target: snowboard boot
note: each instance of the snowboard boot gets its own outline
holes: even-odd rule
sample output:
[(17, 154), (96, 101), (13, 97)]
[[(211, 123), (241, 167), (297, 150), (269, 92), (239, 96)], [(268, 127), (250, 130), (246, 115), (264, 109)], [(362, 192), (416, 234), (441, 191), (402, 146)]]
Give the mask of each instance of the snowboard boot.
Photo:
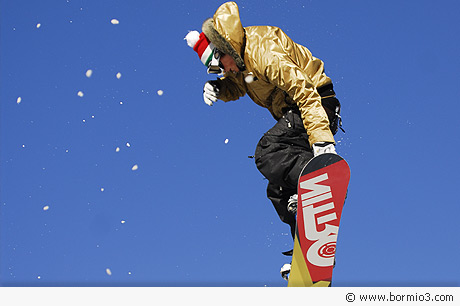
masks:
[(287, 208), (288, 212), (295, 215), (297, 211), (297, 208), (298, 196), (299, 195), (295, 194), (291, 196), (288, 201)]
[(281, 276), (287, 281), (288, 280), (291, 268), (291, 264), (287, 263), (283, 265), (280, 271)]

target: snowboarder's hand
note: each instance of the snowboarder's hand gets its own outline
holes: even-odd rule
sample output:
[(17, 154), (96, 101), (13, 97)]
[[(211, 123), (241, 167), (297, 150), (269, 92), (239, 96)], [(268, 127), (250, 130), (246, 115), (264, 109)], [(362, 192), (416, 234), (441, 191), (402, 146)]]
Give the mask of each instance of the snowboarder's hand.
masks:
[(216, 81), (209, 81), (205, 83), (203, 93), (204, 102), (208, 105), (211, 106), (213, 105), (213, 102), (216, 102), (218, 98), (219, 94), (218, 82)]
[(328, 153), (332, 153), (337, 154), (335, 150), (335, 147), (333, 143), (327, 142), (318, 142), (314, 144), (313, 145), (313, 152), (315, 157), (321, 154)]

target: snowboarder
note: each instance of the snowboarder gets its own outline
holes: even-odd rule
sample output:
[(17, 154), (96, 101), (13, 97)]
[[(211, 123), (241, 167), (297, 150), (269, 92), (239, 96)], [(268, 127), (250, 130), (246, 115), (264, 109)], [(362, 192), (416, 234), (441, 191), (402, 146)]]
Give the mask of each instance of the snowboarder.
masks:
[(335, 142), (333, 136), (341, 125), (340, 104), (336, 97), (331, 80), (324, 72), (324, 63), (319, 59), (314, 57), (308, 49), (292, 41), (281, 29), (271, 26), (257, 26), (243, 27), (240, 20), (238, 8), (236, 2), (227, 2), (219, 7), (212, 18), (205, 20), (202, 26), (202, 32), (192, 31), (186, 35), (187, 44), (197, 52), (202, 62), (208, 69), (208, 73), (223, 73), (223, 77), (205, 83), (203, 93), (204, 102), (211, 106), (219, 99), (225, 102), (238, 99), (247, 94), (257, 104), (268, 109), (277, 122), (260, 140), (256, 147), (255, 160), (257, 168), (268, 180), (267, 195), (273, 204), (281, 220), (290, 225), (292, 237), (295, 237), (297, 194), (297, 185), (300, 172), (307, 162), (315, 156), (325, 153), (335, 153)]

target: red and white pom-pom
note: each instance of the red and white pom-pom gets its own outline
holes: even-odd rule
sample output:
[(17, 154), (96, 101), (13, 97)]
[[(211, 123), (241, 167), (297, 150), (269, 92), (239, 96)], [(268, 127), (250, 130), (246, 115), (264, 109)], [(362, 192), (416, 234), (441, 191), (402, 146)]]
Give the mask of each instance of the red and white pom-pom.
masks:
[(184, 39), (187, 41), (188, 47), (189, 45), (192, 49), (198, 41), (199, 39), (200, 34), (199, 32), (194, 30), (195, 31), (189, 31), (189, 32)]

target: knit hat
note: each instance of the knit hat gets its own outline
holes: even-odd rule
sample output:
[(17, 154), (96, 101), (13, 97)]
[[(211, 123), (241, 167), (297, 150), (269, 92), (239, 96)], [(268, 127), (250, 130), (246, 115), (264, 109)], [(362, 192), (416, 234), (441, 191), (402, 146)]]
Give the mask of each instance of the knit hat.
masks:
[(220, 57), (218, 52), (215, 52), (216, 50), (215, 46), (211, 43), (204, 33), (200, 33), (197, 31), (190, 31), (184, 39), (187, 41), (188, 46), (192, 47), (198, 54), (201, 61), (208, 69), (208, 73), (219, 73), (222, 71), (219, 67), (219, 61)]

